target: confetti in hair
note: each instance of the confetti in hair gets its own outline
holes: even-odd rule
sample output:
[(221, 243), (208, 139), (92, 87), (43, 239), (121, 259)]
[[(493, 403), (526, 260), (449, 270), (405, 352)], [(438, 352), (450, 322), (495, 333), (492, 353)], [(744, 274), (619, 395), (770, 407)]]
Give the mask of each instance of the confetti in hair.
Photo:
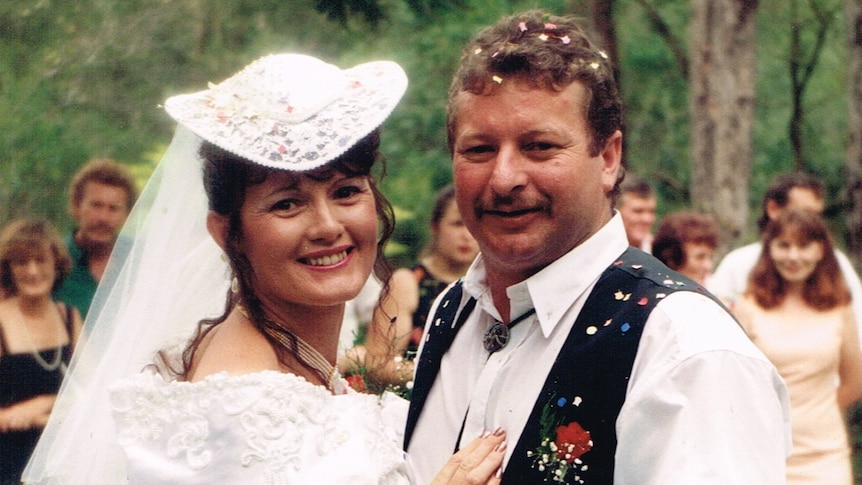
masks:
[[(538, 33), (538, 39), (544, 42), (552, 38), (559, 39), (561, 43), (567, 45), (571, 43), (571, 38), (568, 34), (561, 36), (554, 32), (558, 30), (558, 28), (556, 24), (549, 22), (545, 22), (542, 27), (543, 32)], [(529, 30), (526, 21), (520, 21), (518, 24), (518, 31), (523, 34)], [(479, 52), (479, 48), (473, 53), (478, 54)], [(604, 53), (599, 53), (603, 56), (604, 56)]]

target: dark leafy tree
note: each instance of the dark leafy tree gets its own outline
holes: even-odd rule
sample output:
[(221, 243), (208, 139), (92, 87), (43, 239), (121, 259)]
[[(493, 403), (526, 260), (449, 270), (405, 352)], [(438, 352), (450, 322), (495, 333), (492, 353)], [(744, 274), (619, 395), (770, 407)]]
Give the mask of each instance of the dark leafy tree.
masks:
[(314, 3), (317, 10), (325, 14), (329, 18), (342, 24), (346, 24), (348, 19), (351, 15), (359, 15), (375, 27), (385, 16), (383, 7), (376, 0), (318, 0)]
[[(800, 0), (790, 0), (789, 4), (790, 12), (790, 50), (788, 58), (788, 65), (791, 84), (792, 113), (788, 124), (789, 138), (791, 144), (794, 169), (798, 171), (806, 170), (802, 131), (803, 131), (805, 111), (803, 105), (805, 92), (816, 69), (829, 32), (832, 30), (837, 11), (841, 6), (836, 4), (830, 8), (813, 0), (809, 0), (804, 3), (810, 8), (811, 16), (802, 17), (799, 12), (800, 6)], [(803, 36), (806, 26), (810, 26), (811, 33), (814, 38), (813, 42), (803, 41)], [(810, 45), (808, 52), (804, 52), (805, 45)]]

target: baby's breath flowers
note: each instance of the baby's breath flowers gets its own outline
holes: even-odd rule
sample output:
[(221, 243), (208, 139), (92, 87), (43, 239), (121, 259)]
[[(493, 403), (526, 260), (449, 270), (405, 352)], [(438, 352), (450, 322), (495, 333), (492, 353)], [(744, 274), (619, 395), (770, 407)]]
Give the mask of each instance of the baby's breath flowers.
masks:
[[(544, 408), (540, 422), (542, 435), (542, 441), (536, 449), (527, 452), (527, 456), (533, 459), (533, 468), (546, 473), (546, 482), (567, 483), (569, 474), (574, 474), (571, 478), (576, 483), (585, 483), (579, 473), (587, 471), (588, 465), (580, 458), (592, 448), (593, 444), (589, 431), (585, 430), (579, 423), (573, 422), (563, 425), (558, 422), (554, 408), (562, 408), (568, 402), (564, 397), (556, 400), (552, 399)], [(571, 404), (577, 405), (581, 402), (580, 398), (576, 397)]]
[(405, 399), (409, 400), (411, 396), (413, 387), (412, 374), (412, 361), (396, 355), (393, 359), (394, 368), (397, 378), (397, 383), (387, 382), (379, 377), (374, 368), (370, 368), (365, 362), (351, 362), (345, 374), (345, 379), (353, 390), (359, 392), (380, 395), (386, 392), (391, 392)]

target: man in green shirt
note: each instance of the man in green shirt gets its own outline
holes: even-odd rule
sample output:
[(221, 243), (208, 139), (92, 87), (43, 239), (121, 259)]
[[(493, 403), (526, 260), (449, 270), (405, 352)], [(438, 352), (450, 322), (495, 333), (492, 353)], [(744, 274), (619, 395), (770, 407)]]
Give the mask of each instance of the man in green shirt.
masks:
[(54, 294), (55, 298), (77, 308), (85, 319), (96, 290), (120, 231), (137, 197), (137, 191), (133, 177), (125, 166), (111, 159), (93, 159), (76, 173), (71, 182), (69, 210), (76, 223), (76, 229), (65, 238), (73, 261), (73, 271)]

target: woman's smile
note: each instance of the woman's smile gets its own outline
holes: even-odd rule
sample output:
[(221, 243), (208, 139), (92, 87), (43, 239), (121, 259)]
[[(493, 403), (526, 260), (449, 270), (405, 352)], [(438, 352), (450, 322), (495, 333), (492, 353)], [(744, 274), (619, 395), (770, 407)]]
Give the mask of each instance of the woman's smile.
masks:
[(349, 248), (329, 255), (312, 256), (300, 258), (300, 262), (312, 266), (333, 266), (347, 259), (349, 254), (352, 252), (353, 248)]

